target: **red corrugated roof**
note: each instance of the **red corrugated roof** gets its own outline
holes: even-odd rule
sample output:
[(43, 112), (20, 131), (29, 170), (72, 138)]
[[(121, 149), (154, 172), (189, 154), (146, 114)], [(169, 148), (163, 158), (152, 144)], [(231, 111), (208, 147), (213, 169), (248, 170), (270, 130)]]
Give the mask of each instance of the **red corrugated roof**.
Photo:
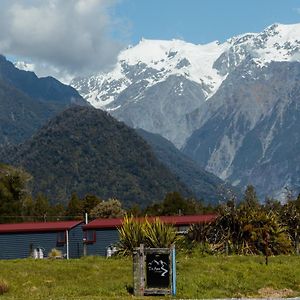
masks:
[(201, 223), (207, 223), (212, 221), (216, 219), (217, 215), (211, 214), (207, 215), (195, 215), (175, 216), (163, 216), (159, 217), (161, 221), (162, 221), (168, 224), (177, 225), (189, 225)]
[(58, 231), (69, 230), (78, 225), (82, 223), (82, 221), (58, 221), (54, 222), (32, 222), (26, 223), (4, 224), (0, 224), (0, 233), (25, 232), (39, 232), (54, 231)]
[[(206, 223), (214, 220), (218, 216), (214, 214), (208, 214), (206, 215), (197, 215), (175, 216), (165, 216), (151, 217), (147, 217), (147, 218), (150, 222), (158, 218), (165, 223), (179, 226), (196, 224), (201, 223)], [(110, 228), (114, 228), (122, 225), (123, 219), (119, 218), (117, 219), (96, 219), (87, 224), (83, 226), (83, 230), (93, 229)], [(143, 218), (137, 218), (136, 220), (142, 221), (145, 219)]]
[(114, 228), (122, 225), (123, 219), (121, 218), (116, 218), (112, 219), (96, 219), (87, 224), (83, 226), (83, 230), (101, 228)]

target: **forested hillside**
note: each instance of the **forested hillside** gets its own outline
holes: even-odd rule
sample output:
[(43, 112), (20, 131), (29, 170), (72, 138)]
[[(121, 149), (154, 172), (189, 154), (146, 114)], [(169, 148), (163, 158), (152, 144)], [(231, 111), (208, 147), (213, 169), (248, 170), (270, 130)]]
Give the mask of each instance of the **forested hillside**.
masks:
[(1, 155), (4, 162), (17, 166), (21, 166), (33, 176), (33, 194), (41, 192), (47, 196), (53, 202), (66, 203), (73, 191), (81, 197), (90, 193), (105, 199), (115, 197), (122, 200), (126, 206), (135, 203), (145, 206), (153, 201), (161, 200), (167, 192), (177, 191), (186, 196), (193, 194), (171, 172), (156, 159), (150, 147), (135, 132), (124, 124), (117, 121), (106, 113), (89, 107), (74, 107), (68, 109), (53, 119), (29, 140), (12, 151), (10, 149)]
[(187, 185), (196, 196), (197, 198), (214, 205), (218, 204), (220, 201), (228, 199), (234, 194), (239, 195), (239, 191), (223, 181), (213, 174), (206, 171), (196, 162), (186, 156), (174, 146), (171, 142), (159, 135), (151, 133), (141, 129), (136, 129), (137, 133), (145, 139), (152, 148), (157, 158), (175, 174), (179, 177), (182, 182)]

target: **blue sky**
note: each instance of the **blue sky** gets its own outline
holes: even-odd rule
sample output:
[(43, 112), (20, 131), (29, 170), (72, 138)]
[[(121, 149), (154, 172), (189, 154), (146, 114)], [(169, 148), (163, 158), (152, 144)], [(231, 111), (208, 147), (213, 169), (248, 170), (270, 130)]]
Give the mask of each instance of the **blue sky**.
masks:
[(125, 19), (130, 23), (129, 34), (129, 39), (132, 44), (136, 44), (142, 37), (150, 39), (169, 39), (176, 38), (195, 43), (206, 43), (216, 40), (223, 41), (237, 34), (248, 32), (257, 32), (261, 31), (266, 27), (276, 22), (287, 24), (300, 22), (300, 0), (121, 0), (114, 8), (114, 14), (118, 17)]

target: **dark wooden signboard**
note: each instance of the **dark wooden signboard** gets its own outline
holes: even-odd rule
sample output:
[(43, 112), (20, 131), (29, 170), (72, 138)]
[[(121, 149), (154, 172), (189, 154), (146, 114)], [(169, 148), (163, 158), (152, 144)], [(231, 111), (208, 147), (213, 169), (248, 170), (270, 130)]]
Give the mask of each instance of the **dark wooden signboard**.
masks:
[(146, 255), (146, 287), (151, 288), (169, 288), (170, 286), (170, 255), (168, 254), (154, 253), (149, 253), (147, 254)]
[(175, 247), (167, 248), (145, 248), (141, 244), (140, 247), (135, 249), (133, 253), (134, 289), (134, 295), (138, 296), (149, 295), (165, 295), (169, 294), (176, 295), (176, 276), (175, 253)]

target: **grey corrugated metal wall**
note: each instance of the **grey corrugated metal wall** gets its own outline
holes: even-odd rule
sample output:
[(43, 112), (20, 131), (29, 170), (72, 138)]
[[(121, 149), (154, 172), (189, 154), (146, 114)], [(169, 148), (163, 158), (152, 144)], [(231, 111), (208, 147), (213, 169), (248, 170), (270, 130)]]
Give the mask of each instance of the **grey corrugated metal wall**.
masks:
[(80, 226), (77, 226), (70, 231), (69, 234), (69, 257), (72, 258), (78, 258), (82, 256), (83, 256), (83, 237), (82, 224), (78, 225)]
[(92, 244), (88, 244), (87, 247), (87, 255), (97, 255), (106, 256), (106, 250), (111, 244), (115, 244), (119, 241), (119, 237), (118, 230), (116, 229), (101, 229), (103, 230), (98, 229), (97, 231), (96, 229), (96, 242)]
[[(43, 247), (44, 251), (44, 255), (47, 256), (51, 249), (55, 248), (59, 250), (65, 255), (67, 251), (66, 244), (63, 245), (57, 244), (57, 232), (41, 232), (37, 233), (32, 232), (28, 233), (10, 233), (0, 234), (0, 259), (11, 259), (26, 258), (30, 257), (31, 248)], [(83, 253), (82, 246), (82, 229), (80, 224), (69, 231), (69, 258), (77, 258), (81, 257)]]
[(0, 259), (9, 259), (26, 258), (30, 257), (30, 252), (31, 248), (43, 247), (44, 251), (45, 256), (50, 252), (53, 247), (60, 250), (64, 253), (66, 253), (66, 249), (65, 245), (61, 246), (57, 245), (57, 232), (41, 232), (39, 233), (9, 233), (0, 235)]

